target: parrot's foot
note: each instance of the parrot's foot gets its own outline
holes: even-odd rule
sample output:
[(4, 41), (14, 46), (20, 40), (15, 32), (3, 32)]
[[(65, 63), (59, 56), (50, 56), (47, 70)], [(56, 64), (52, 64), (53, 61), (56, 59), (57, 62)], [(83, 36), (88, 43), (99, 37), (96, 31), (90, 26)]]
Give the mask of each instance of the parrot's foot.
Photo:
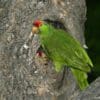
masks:
[(37, 57), (41, 59), (42, 59), (42, 60), (45, 66), (46, 65), (48, 64), (48, 59), (46, 55), (43, 51), (38, 51), (36, 54)]

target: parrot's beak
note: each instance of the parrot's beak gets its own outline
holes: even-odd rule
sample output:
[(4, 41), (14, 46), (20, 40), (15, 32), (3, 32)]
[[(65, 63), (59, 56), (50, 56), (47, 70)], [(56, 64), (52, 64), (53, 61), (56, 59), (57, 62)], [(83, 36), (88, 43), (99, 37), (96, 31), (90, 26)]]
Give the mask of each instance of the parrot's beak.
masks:
[(38, 34), (39, 28), (35, 26), (34, 27), (33, 25), (32, 30), (33, 35), (36, 34)]

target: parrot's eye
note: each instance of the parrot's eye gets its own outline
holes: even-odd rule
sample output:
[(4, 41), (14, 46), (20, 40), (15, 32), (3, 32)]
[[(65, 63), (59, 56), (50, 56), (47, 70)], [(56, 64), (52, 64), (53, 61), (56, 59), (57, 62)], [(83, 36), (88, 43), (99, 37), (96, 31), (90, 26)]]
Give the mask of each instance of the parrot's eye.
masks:
[(33, 25), (37, 27), (39, 27), (44, 23), (42, 21), (38, 20), (37, 20), (33, 22)]

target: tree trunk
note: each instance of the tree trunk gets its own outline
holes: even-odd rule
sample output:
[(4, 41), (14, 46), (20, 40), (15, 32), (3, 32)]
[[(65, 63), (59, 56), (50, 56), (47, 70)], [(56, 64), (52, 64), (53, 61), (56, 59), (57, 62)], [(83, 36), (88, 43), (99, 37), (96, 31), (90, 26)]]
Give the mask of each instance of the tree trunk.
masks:
[(32, 24), (33, 20), (38, 19), (56, 21), (60, 22), (65, 26), (66, 30), (70, 33), (81, 42), (82, 46), (83, 45), (85, 44), (84, 35), (83, 36), (84, 30), (84, 23), (86, 19), (86, 9), (85, 0), (0, 0), (0, 100), (70, 100), (77, 96), (79, 94), (79, 90), (75, 80), (71, 72), (70, 73), (70, 69), (66, 69), (66, 71), (63, 70), (63, 71), (59, 73), (55, 72), (52, 62), (49, 61), (47, 65), (44, 64), (42, 59), (38, 58), (37, 59), (36, 53), (38, 49), (40, 46), (40, 44), (38, 36), (32, 37), (31, 32)]

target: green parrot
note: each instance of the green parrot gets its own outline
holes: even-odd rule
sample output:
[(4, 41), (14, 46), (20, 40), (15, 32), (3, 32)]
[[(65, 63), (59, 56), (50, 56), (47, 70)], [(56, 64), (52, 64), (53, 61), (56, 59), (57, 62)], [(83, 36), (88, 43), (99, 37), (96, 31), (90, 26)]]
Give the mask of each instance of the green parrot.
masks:
[(84, 89), (89, 85), (87, 79), (87, 73), (91, 71), (91, 67), (93, 67), (92, 61), (90, 59), (88, 55), (81, 45), (78, 41), (79, 40), (77, 40), (67, 32), (61, 29), (56, 28), (52, 26), (52, 25), (45, 22), (46, 21), (37, 20), (33, 22), (33, 29), (32, 31), (34, 34), (37, 33), (39, 34), (40, 40), (41, 45), (47, 56), (53, 63), (55, 67), (55, 69), (58, 73), (59, 72), (64, 69), (64, 66), (69, 67), (71, 70), (76, 80), (76, 81), (82, 91)]

